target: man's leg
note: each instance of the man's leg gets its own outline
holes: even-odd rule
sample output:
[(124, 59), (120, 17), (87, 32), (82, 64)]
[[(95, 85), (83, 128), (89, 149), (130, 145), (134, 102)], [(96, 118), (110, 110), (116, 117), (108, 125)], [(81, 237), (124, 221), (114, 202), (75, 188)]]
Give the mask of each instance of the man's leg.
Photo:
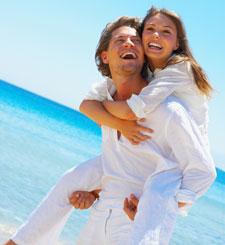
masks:
[(139, 200), (138, 209), (137, 213), (134, 220), (134, 224), (132, 230), (129, 244), (136, 245), (138, 244), (143, 245), (163, 245), (168, 244), (169, 240), (171, 236), (176, 219), (178, 211), (178, 204), (175, 200), (176, 193), (180, 187), (182, 178), (180, 171), (175, 169), (163, 172), (153, 176), (146, 182), (143, 194)]
[(75, 191), (79, 190), (90, 191), (101, 188), (100, 183), (102, 176), (102, 167), (101, 156), (99, 156), (69, 170), (64, 174), (56, 185), (52, 189), (47, 195), (37, 208), (32, 213), (27, 220), (19, 229), (12, 239), (16, 243), (20, 245), (44, 245), (49, 244), (53, 245), (57, 243), (56, 242), (66, 222), (73, 210), (73, 206), (70, 205), (69, 200), (70, 195)]

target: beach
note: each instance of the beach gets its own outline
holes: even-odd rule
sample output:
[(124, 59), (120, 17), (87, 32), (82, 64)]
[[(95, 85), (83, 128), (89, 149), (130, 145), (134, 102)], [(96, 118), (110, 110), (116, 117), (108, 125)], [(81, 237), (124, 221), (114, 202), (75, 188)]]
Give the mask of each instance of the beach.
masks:
[[(64, 172), (74, 166), (101, 153), (101, 135), (100, 128), (94, 123), (77, 111), (71, 109), (9, 84), (0, 80), (0, 149), (1, 153), (0, 164), (0, 243), (6, 241), (18, 228), (26, 219)], [(195, 245), (210, 245), (212, 244), (221, 245), (225, 244), (225, 172), (221, 170), (217, 169), (218, 177), (207, 193), (195, 203), (187, 217), (178, 217), (176, 226), (170, 244)], [(67, 245), (74, 244), (79, 233), (84, 226), (89, 215), (89, 210), (83, 211), (74, 211), (73, 214), (66, 225), (59, 239), (59, 244)]]

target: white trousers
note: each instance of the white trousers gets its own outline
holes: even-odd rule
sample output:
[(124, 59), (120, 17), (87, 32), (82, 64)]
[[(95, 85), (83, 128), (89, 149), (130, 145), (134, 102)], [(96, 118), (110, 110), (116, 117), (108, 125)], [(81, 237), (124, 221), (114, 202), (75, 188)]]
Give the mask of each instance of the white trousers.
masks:
[[(86, 226), (78, 238), (77, 245), (139, 245), (163, 245), (168, 244), (176, 219), (177, 213), (177, 203), (174, 198), (176, 193), (180, 186), (182, 177), (179, 171), (175, 170), (170, 170), (156, 175), (148, 179), (145, 184), (144, 191), (139, 201), (138, 211), (134, 223), (128, 218), (122, 209), (122, 201), (120, 208), (108, 208), (103, 205), (100, 208), (97, 202), (92, 209), (90, 217)], [(55, 245), (62, 230), (66, 222), (74, 208), (69, 204), (69, 197), (71, 193), (77, 190), (83, 190), (90, 191), (101, 188), (100, 183), (103, 173), (102, 168), (101, 157), (96, 157), (66, 172), (28, 219), (11, 239), (16, 243), (20, 245)], [(104, 197), (102, 201), (104, 205)]]
[(176, 169), (172, 169), (158, 174), (148, 178), (145, 184), (144, 191), (139, 201), (138, 209), (132, 229), (130, 239), (129, 245), (165, 245), (169, 243), (169, 240), (172, 234), (178, 212), (178, 204), (175, 198), (176, 192), (180, 189), (182, 178), (182, 174), (180, 170)]
[(178, 211), (178, 204), (175, 199), (175, 196), (180, 187), (182, 179), (182, 175), (180, 171), (176, 169), (163, 172), (148, 178), (145, 184), (143, 193), (139, 201), (138, 210), (134, 222), (130, 220), (122, 209), (122, 203), (120, 209), (116, 208), (114, 209), (104, 208), (104, 200), (101, 201), (101, 207), (96, 203), (92, 209), (90, 217), (86, 226), (80, 235), (76, 244), (77, 245), (164, 245), (168, 244), (175, 224)]
[(79, 190), (90, 191), (101, 188), (100, 183), (103, 174), (102, 167), (101, 156), (98, 156), (76, 167), (69, 170), (64, 174), (56, 185), (51, 190), (40, 204), (32, 213), (27, 220), (19, 229), (16, 234), (11, 238), (16, 243), (20, 245), (55, 245), (62, 230), (65, 224), (73, 210), (73, 206), (69, 205), (69, 198), (71, 194), (75, 191)]

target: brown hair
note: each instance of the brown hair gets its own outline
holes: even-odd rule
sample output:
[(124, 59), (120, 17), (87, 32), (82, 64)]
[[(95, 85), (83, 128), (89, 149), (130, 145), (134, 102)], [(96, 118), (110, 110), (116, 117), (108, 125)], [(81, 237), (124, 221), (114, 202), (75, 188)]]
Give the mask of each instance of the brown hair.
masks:
[(98, 43), (95, 55), (95, 61), (99, 71), (100, 71), (103, 76), (106, 76), (111, 78), (111, 73), (108, 64), (104, 64), (101, 58), (101, 54), (103, 51), (107, 51), (109, 44), (110, 41), (112, 36), (112, 32), (118, 28), (124, 26), (132, 27), (132, 28), (136, 29), (139, 34), (140, 24), (140, 19), (138, 18), (129, 17), (125, 16), (123, 16), (111, 23), (108, 23), (104, 29), (101, 34), (100, 39)]
[(179, 48), (172, 53), (177, 55), (175, 56), (167, 62), (166, 66), (175, 64), (180, 63), (183, 61), (187, 61), (190, 62), (195, 82), (200, 91), (207, 96), (207, 98), (211, 97), (211, 93), (215, 90), (209, 82), (206, 74), (199, 64), (197, 62), (193, 56), (190, 49), (187, 38), (185, 28), (183, 24), (183, 22), (180, 16), (176, 13), (172, 11), (170, 11), (164, 8), (162, 9), (157, 8), (153, 6), (147, 11), (147, 14), (143, 20), (141, 24), (140, 33), (143, 33), (144, 27), (146, 22), (153, 16), (159, 13), (160, 13), (166, 16), (175, 24), (177, 31), (177, 39), (179, 43)]

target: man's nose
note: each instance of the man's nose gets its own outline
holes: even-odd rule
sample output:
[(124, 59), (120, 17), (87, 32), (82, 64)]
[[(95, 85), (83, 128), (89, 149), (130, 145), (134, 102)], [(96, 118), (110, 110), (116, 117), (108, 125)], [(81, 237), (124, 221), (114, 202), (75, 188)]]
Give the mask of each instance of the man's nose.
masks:
[(129, 38), (127, 38), (125, 44), (124, 42), (125, 47), (133, 47), (134, 45), (133, 41)]

